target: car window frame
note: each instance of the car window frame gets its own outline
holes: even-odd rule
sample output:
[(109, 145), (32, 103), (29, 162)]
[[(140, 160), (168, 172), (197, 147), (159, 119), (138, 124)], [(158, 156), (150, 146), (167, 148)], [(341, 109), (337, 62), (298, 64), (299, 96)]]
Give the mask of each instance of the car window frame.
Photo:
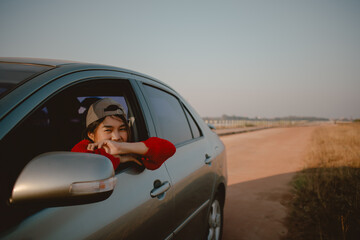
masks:
[[(144, 98), (146, 102), (147, 107), (150, 111), (150, 113), (147, 117), (151, 118), (152, 123), (153, 122), (155, 130), (156, 136), (159, 136), (159, 132), (157, 124), (155, 118), (151, 112), (155, 111), (151, 108), (151, 106), (150, 101), (144, 85), (148, 85), (149, 86), (160, 90), (176, 98), (182, 110), (188, 125), (192, 138), (179, 143), (174, 144), (176, 148), (184, 146), (196, 141), (200, 140), (204, 137), (204, 133), (202, 129), (193, 114), (187, 106), (180, 95), (175, 91), (168, 87), (151, 79), (138, 79), (138, 83), (139, 87), (141, 90)], [(194, 138), (193, 130), (192, 130), (190, 122), (186, 113), (186, 109), (190, 115), (193, 119), (195, 123), (198, 127), (201, 134), (201, 136), (197, 138)]]
[[(7, 136), (17, 129), (33, 114), (40, 109), (44, 107), (45, 104), (53, 99), (55, 95), (61, 94), (68, 89), (74, 86), (87, 82), (106, 80), (123, 81), (127, 81), (131, 89), (132, 87), (132, 97), (131, 101), (135, 99), (136, 103), (131, 105), (136, 105), (138, 115), (141, 115), (142, 119), (142, 127), (145, 132), (144, 134), (145, 138), (150, 137), (148, 127), (152, 125), (146, 121), (143, 110), (142, 104), (140, 103), (138, 86), (134, 82), (135, 80), (128, 74), (118, 73), (124, 76), (116, 76), (118, 72), (108, 71), (100, 71), (92, 70), (87, 72), (87, 76), (83, 76), (79, 72), (59, 77), (60, 78), (69, 78), (71, 79), (66, 79), (60, 82), (56, 82), (52, 81), (35, 91), (26, 99), (9, 112), (8, 116), (0, 121), (7, 120), (11, 123), (8, 131), (1, 136), (1, 140), (7, 139)], [(122, 172), (132, 166), (133, 165), (128, 165), (129, 167), (119, 168), (115, 170), (116, 174)], [(94, 76), (94, 72), (100, 73)], [(108, 76), (104, 76), (104, 72), (106, 72)], [(49, 151), (44, 150), (44, 153)], [(136, 172), (142, 172), (142, 170)]]
[[(109, 70), (85, 70), (83, 71), (74, 72), (64, 75), (60, 76), (50, 81), (46, 82), (40, 86), (37, 86), (36, 90), (31, 90), (30, 94), (21, 98), (21, 101), (17, 100), (13, 100), (18, 103), (15, 105), (1, 118), (0, 123), (5, 124), (10, 127), (8, 129), (2, 128), (0, 130), (0, 139), (3, 139), (7, 133), (23, 120), (25, 117), (50, 98), (55, 94), (65, 88), (71, 87), (72, 85), (80, 83), (84, 81), (102, 79), (119, 79), (128, 80), (133, 88), (135, 95), (137, 95), (135, 89), (137, 87), (134, 83), (131, 74), (122, 72), (118, 72)], [(21, 85), (16, 91), (21, 93), (27, 91), (27, 87), (25, 85)], [(43, 79), (48, 77), (45, 73), (44, 76), (39, 76), (39, 80), (35, 79), (31, 81), (38, 82), (43, 81), (42, 77)], [(53, 89), (57, 86), (60, 86), (55, 89)], [(28, 98), (31, 101), (27, 101)], [(36, 85), (31, 83), (29, 84)]]
[[(190, 111), (185, 105), (182, 101), (181, 103), (182, 107), (185, 113), (185, 115), (188, 121), (188, 123), (190, 127), (191, 132), (193, 136), (193, 139), (198, 139), (203, 137), (204, 135), (204, 134), (198, 123)], [(198, 129), (200, 137), (196, 137), (195, 138), (194, 133), (191, 123), (190, 122), (189, 116), (191, 118), (196, 126), (197, 130)]]
[[(132, 79), (123, 78), (109, 77), (90, 77), (86, 78), (66, 84), (60, 88), (54, 91), (52, 91), (43, 98), (36, 96), (42, 94), (38, 92), (43, 89), (41, 89), (33, 93), (29, 98), (34, 97), (42, 100), (39, 101), (29, 101), (23, 100), (26, 101), (25, 105), (27, 105), (26, 109), (22, 109), (26, 107), (22, 104), (20, 104), (10, 111), (9, 115), (15, 115), (16, 118), (11, 118), (14, 123), (7, 132), (1, 134), (1, 139), (3, 139), (8, 133), (14, 129), (36, 111), (43, 106), (45, 102), (49, 102), (54, 96), (60, 94), (64, 91), (75, 85), (81, 84), (85, 82), (107, 80), (111, 81), (112, 80), (116, 81), (120, 80), (128, 81), (130, 86), (133, 90), (133, 97), (136, 101), (136, 107), (138, 110), (137, 112), (142, 116), (144, 115), (136, 93), (133, 87)], [(143, 119), (145, 125), (144, 130), (148, 129), (147, 124), (143, 116)], [(50, 82), (47, 86), (51, 86)], [(30, 108), (27, 106), (31, 104)], [(21, 107), (22, 111), (19, 110)]]

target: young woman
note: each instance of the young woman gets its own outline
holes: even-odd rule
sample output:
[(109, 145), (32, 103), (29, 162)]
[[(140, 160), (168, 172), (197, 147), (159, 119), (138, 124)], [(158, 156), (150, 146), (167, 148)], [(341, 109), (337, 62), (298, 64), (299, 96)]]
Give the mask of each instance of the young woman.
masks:
[(89, 108), (86, 119), (86, 127), (84, 136), (84, 140), (81, 141), (72, 148), (72, 152), (82, 152), (100, 154), (109, 158), (112, 162), (114, 169), (118, 167), (120, 163), (123, 163), (131, 161), (143, 166), (148, 169), (154, 170), (160, 167), (164, 161), (173, 156), (176, 151), (175, 146), (170, 142), (164, 139), (153, 137), (141, 142), (129, 142), (130, 138), (130, 130), (124, 109), (119, 103), (109, 98), (104, 98), (92, 104)]

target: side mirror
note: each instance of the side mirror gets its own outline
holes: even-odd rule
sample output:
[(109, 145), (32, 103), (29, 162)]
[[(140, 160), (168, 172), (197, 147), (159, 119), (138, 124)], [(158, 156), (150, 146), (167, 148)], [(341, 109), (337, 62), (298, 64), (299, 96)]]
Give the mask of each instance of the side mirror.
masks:
[(110, 196), (115, 186), (116, 179), (111, 161), (105, 157), (100, 155), (87, 153), (59, 152), (52, 152), (39, 155), (30, 161), (25, 167), (19, 176), (14, 186), (11, 197), (9, 201), (11, 205), (22, 205), (27, 204), (40, 205), (41, 207), (62, 206), (90, 203), (104, 200)]
[(210, 129), (212, 130), (216, 130), (216, 127), (213, 125), (209, 123), (207, 124)]

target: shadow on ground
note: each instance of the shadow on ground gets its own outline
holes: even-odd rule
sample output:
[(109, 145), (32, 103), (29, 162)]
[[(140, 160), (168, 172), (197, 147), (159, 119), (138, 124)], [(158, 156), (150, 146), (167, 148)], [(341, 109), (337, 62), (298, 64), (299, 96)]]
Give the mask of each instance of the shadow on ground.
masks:
[(291, 197), (289, 183), (295, 174), (295, 172), (290, 173), (286, 173), (249, 181), (233, 184), (228, 186), (224, 212), (224, 225), (223, 240), (273, 240), (280, 239), (288, 232), (283, 223), (285, 219), (287, 210), (285, 206)]

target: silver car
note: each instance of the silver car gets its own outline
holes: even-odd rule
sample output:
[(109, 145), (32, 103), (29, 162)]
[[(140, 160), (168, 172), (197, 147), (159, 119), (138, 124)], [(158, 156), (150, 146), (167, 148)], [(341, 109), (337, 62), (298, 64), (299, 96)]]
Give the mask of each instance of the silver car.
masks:
[[(0, 137), (1, 141), (0, 156), (0, 218), (1, 226), (0, 239), (221, 239), (227, 178), (226, 158), (224, 145), (189, 104), (173, 89), (160, 81), (140, 73), (110, 66), (53, 60), (10, 58), (0, 58)], [(174, 156), (170, 158), (157, 170), (145, 170), (131, 164), (123, 164), (114, 171), (110, 160), (103, 156), (94, 154), (70, 152), (71, 148), (82, 139), (86, 110), (93, 101), (107, 96), (118, 101), (125, 107), (131, 126), (133, 141), (140, 141), (155, 136), (169, 140), (175, 145), (177, 150)]]

